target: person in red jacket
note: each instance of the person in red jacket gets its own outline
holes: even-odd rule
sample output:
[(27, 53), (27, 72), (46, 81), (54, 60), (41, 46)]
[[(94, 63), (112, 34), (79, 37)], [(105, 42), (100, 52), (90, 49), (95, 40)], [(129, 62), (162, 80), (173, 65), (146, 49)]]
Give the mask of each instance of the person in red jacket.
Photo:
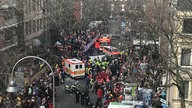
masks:
[(99, 52), (100, 45), (100, 41), (98, 40), (96, 40), (95, 45), (96, 54), (100, 53)]
[(53, 104), (50, 99), (48, 103), (48, 108), (53, 108)]
[(99, 86), (99, 89), (97, 91), (97, 95), (99, 99), (102, 99), (103, 95), (102, 90)]

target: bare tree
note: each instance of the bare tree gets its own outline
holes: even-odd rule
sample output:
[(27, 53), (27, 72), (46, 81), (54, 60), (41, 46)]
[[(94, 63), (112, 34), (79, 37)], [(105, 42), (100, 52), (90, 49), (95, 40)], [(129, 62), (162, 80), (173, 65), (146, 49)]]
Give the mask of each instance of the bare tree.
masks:
[[(186, 28), (185, 22), (184, 24), (183, 22), (184, 18), (188, 18), (192, 16), (191, 9), (187, 11), (188, 10), (181, 10), (181, 8), (191, 7), (192, 6), (191, 1), (185, 0), (186, 1), (179, 2), (177, 2), (182, 4), (175, 5), (170, 2), (163, 1), (161, 2), (151, 1), (146, 2), (149, 7), (148, 6), (149, 11), (147, 11), (145, 17), (147, 24), (146, 29), (148, 33), (149, 38), (159, 38), (160, 36), (161, 41), (160, 48), (161, 58), (164, 64), (163, 66), (169, 76), (169, 80), (167, 84), (176, 86), (179, 92), (180, 104), (181, 102), (181, 108), (185, 108), (185, 104), (186, 92), (187, 88), (185, 86), (185, 81), (188, 80), (192, 78), (192, 74), (191, 73), (192, 69), (189, 67), (190, 68), (185, 68), (182, 66), (190, 64), (186, 64), (186, 61), (183, 61), (183, 54), (189, 53), (187, 52), (183, 52), (182, 48), (183, 49), (191, 49), (192, 47), (192, 39), (190, 35), (192, 33), (188, 30), (184, 30), (190, 28), (189, 24)], [(180, 5), (183, 4), (185, 5)]]

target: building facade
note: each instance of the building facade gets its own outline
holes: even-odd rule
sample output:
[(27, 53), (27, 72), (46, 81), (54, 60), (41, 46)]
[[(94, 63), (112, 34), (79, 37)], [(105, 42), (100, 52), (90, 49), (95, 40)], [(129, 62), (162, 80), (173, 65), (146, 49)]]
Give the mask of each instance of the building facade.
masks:
[(17, 42), (18, 40), (18, 36), (16, 30), (17, 32), (18, 26), (17, 27), (18, 23), (15, 7), (16, 9), (16, 2), (12, 0), (8, 1), (9, 0), (5, 1), (2, 1), (0, 7), (0, 51), (3, 51), (13, 46), (15, 46), (19, 43)]
[[(181, 92), (185, 92), (184, 93), (185, 104), (186, 108), (191, 108), (192, 106), (192, 94), (191, 96), (192, 90), (192, 79), (191, 75), (192, 71), (192, 30), (192, 9), (191, 5), (192, 5), (189, 1), (185, 0), (177, 0), (177, 2), (172, 2), (171, 5), (175, 12), (175, 18), (178, 20), (175, 20), (175, 31), (174, 36), (177, 38), (174, 38), (174, 43), (176, 43), (174, 47), (175, 47), (176, 51), (178, 64), (177, 64), (179, 68), (178, 72), (181, 77), (182, 77), (183, 81), (182, 82), (181, 81), (182, 85), (180, 85), (182, 91), (178, 91), (180, 90), (174, 85), (175, 81), (178, 81), (177, 79), (175, 80), (175, 77), (173, 77), (169, 76), (170, 80), (170, 82), (169, 83), (173, 85), (168, 89), (168, 99), (170, 106), (170, 108), (180, 108), (181, 106)], [(177, 69), (176, 68), (175, 73), (177, 73)]]
[[(184, 86), (186, 86), (182, 89), (184, 89), (185, 95), (186, 108), (191, 108), (192, 106), (192, 94), (191, 96), (192, 90), (192, 83), (190, 74), (192, 73), (192, 52), (191, 54), (192, 50), (191, 42), (192, 44), (191, 38), (187, 37), (191, 35), (191, 33), (189, 34), (185, 34), (186, 32), (185, 23), (189, 21), (189, 17), (187, 18), (181, 17), (184, 16), (180, 13), (177, 14), (183, 19), (180, 21), (184, 23), (184, 25), (182, 25), (180, 29), (182, 29), (181, 33), (184, 33), (182, 34), (187, 36), (186, 37), (185, 39), (179, 39), (177, 40), (178, 50), (177, 52), (178, 56), (178, 64), (180, 68), (181, 69), (180, 74), (183, 78), (184, 82)], [(169, 90), (168, 99), (170, 103), (171, 108), (180, 108), (180, 93), (177, 87), (175, 86), (171, 86)], [(172, 77), (170, 77), (170, 83), (174, 83), (176, 82), (172, 80)], [(184, 13), (186, 14), (190, 14), (190, 18), (192, 14), (192, 13)], [(191, 21), (191, 18), (190, 19)]]
[(24, 46), (28, 46), (32, 45), (33, 39), (38, 38), (43, 32), (44, 19), (43, 12), (43, 0), (24, 0), (26, 1), (18, 0), (4, 0), (3, 4), (1, 6), (1, 28), (0, 48), (1, 50), (5, 50), (13, 46), (21, 45)]
[(24, 9), (23, 15), (23, 19), (24, 23), (23, 26), (24, 30), (23, 35), (24, 33), (24, 38), (23, 42), (24, 41), (26, 46), (32, 45), (33, 39), (37, 38), (41, 35), (43, 34), (45, 19), (44, 13), (43, 13), (44, 8), (43, 4), (44, 4), (43, 0), (25, 0), (23, 4), (26, 4), (24, 5), (23, 6), (23, 11)]

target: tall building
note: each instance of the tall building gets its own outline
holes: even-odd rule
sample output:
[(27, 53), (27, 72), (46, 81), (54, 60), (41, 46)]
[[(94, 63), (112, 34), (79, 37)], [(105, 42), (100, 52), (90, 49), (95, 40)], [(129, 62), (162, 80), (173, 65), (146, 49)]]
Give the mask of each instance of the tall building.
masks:
[[(192, 38), (191, 40), (192, 32), (192, 5), (191, 1), (185, 0), (178, 0), (174, 2), (173, 2), (170, 4), (173, 9), (174, 9), (176, 18), (177, 18), (177, 21), (175, 21), (175, 25), (177, 29), (175, 31), (174, 35), (175, 37), (174, 42), (176, 43), (175, 47), (177, 56), (177, 60), (176, 60), (171, 64), (175, 63), (177, 63), (178, 66), (179, 70), (175, 69), (175, 73), (182, 77), (180, 78), (170, 77), (170, 83), (173, 84), (170, 88), (168, 92), (168, 99), (170, 104), (170, 108), (180, 108), (180, 106), (182, 102), (181, 95), (184, 95), (185, 104), (186, 108), (191, 108), (192, 106), (192, 94), (191, 96), (192, 90), (192, 83), (191, 79), (192, 67)], [(176, 87), (178, 86), (174, 86), (175, 81), (177, 81), (182, 91), (178, 91), (180, 90)], [(178, 61), (178, 63), (176, 62), (177, 61)]]
[(5, 1), (1, 1), (0, 6), (0, 51), (3, 51), (13, 46), (16, 46), (18, 43), (18, 39), (17, 30), (18, 28), (17, 11), (15, 10), (16, 6), (16, 2), (13, 0), (3, 0)]
[(46, 23), (44, 17), (44, 11), (43, 11), (44, 9), (45, 11), (43, 3), (44, 4), (43, 0), (23, 0), (25, 1), (21, 1), (23, 5), (24, 6), (20, 6), (23, 8), (23, 30), (24, 38), (23, 40), (26, 46), (34, 45), (33, 44), (33, 39), (38, 38), (41, 36), (42, 36), (44, 28), (42, 27), (44, 27), (44, 23)]
[(1, 29), (0, 44), (0, 48), (1, 50), (5, 50), (13, 46), (21, 45), (22, 46), (31, 46), (33, 43), (33, 39), (38, 38), (43, 32), (43, 26), (44, 22), (43, 17), (43, 0), (19, 0), (4, 0), (0, 8), (1, 12), (1, 26), (0, 31)]

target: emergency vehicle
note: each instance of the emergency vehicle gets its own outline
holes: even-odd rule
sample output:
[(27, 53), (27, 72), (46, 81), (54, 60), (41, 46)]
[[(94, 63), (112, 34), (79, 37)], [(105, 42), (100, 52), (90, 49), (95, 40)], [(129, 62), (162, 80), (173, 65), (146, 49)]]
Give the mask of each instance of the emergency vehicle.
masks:
[(115, 47), (111, 46), (100, 46), (100, 51), (101, 51), (106, 55), (111, 57), (114, 56), (119, 56), (120, 55), (120, 51)]
[(65, 73), (69, 75), (73, 78), (84, 77), (85, 75), (85, 66), (84, 62), (75, 58), (71, 59), (66, 59), (64, 60), (64, 64), (63, 68), (65, 71)]
[(101, 44), (101, 46), (110, 45), (112, 36), (112, 34), (103, 34), (98, 38), (100, 39), (98, 39)]

